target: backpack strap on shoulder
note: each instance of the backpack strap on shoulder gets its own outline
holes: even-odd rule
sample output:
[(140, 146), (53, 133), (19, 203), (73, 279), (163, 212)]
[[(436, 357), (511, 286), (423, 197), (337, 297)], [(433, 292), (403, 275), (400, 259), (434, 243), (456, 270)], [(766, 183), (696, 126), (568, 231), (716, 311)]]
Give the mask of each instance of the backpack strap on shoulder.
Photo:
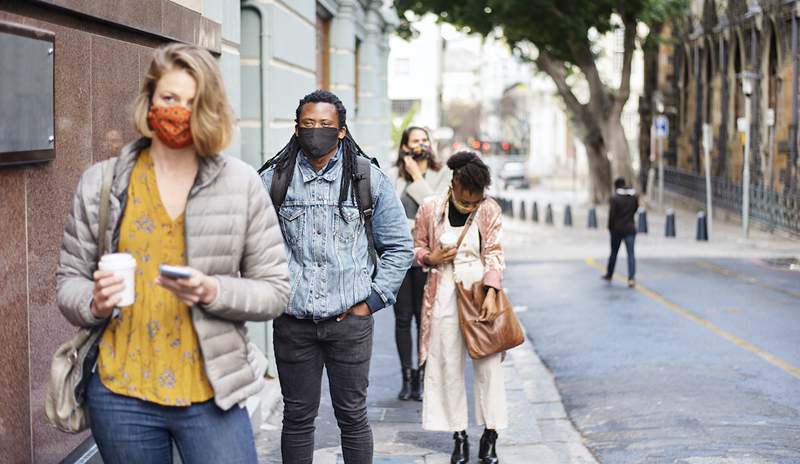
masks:
[(297, 153), (291, 155), (287, 166), (284, 170), (275, 164), (272, 182), (270, 188), (270, 196), (276, 213), (279, 213), (294, 175)]
[(375, 267), (372, 278), (374, 278), (377, 272), (378, 260), (377, 252), (375, 247), (372, 220), (374, 209), (373, 201), (371, 191), (371, 167), (373, 160), (359, 155), (357, 159), (356, 186), (355, 185), (360, 213), (364, 221), (365, 227), (365, 232), (367, 236), (369, 252)]

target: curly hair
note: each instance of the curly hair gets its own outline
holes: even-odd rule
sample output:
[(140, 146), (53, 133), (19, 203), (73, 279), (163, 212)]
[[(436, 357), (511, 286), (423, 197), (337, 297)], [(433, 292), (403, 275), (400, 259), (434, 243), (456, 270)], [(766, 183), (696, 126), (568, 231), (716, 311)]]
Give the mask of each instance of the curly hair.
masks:
[(468, 191), (476, 193), (484, 191), (491, 183), (491, 174), (489, 168), (476, 153), (468, 151), (459, 151), (451, 156), (447, 161), (447, 165), (453, 172), (453, 180)]

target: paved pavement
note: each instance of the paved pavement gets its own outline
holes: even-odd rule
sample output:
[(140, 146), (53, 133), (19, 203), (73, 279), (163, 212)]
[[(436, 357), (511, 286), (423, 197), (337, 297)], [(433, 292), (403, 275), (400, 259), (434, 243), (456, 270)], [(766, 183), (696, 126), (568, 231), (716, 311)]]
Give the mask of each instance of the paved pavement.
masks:
[[(532, 342), (512, 351), (505, 364), (512, 428), (500, 434), (499, 451), (503, 463), (665, 463), (700, 464), (799, 463), (800, 457), (800, 346), (796, 341), (800, 322), (800, 273), (775, 264), (777, 259), (800, 256), (800, 242), (755, 231), (750, 240), (741, 240), (737, 225), (715, 224), (715, 239), (708, 243), (696, 242), (692, 234), (682, 234), (681, 216), (693, 216), (679, 209), (678, 238), (665, 239), (658, 218), (651, 218), (651, 234), (637, 237), (638, 287), (631, 291), (619, 280), (610, 285), (598, 278), (608, 250), (607, 231), (586, 229), (585, 210), (575, 206), (575, 226), (566, 228), (560, 220), (552, 226), (507, 218), (504, 242), (509, 263), (505, 285)], [(375, 463), (447, 463), (452, 441), (449, 434), (424, 432), (419, 425), (420, 403), (398, 401), (399, 367), (394, 347), (393, 314), (388, 309), (377, 314), (369, 403), (376, 445)], [(317, 427), (315, 463), (340, 463), (338, 432), (325, 385)], [(261, 463), (279, 462), (280, 408), (269, 414), (256, 439)], [(468, 433), (476, 445), (482, 430), (472, 427)], [(618, 276), (625, 274), (625, 258), (618, 259)], [(533, 192), (539, 199), (547, 192)], [(605, 217), (600, 209), (600, 226)]]
[[(533, 462), (545, 464), (568, 463), (588, 464), (597, 462), (583, 445), (582, 440), (567, 417), (551, 375), (535, 353), (530, 341), (511, 351), (504, 364), (510, 416), (510, 429), (501, 432), (498, 442), (498, 453), (504, 464), (529, 464)], [(447, 464), (452, 447), (452, 434), (422, 431), (420, 424), (421, 403), (412, 401), (399, 401), (396, 397), (400, 381), (399, 366), (394, 343), (394, 320), (392, 311), (377, 312), (375, 319), (375, 341), (370, 378), (369, 401), (369, 415), (375, 439), (375, 463)], [(341, 463), (338, 434), (326, 383), (323, 387), (322, 401), (317, 426), (314, 462), (320, 464)], [(280, 407), (269, 419), (256, 436), (260, 463), (280, 463)], [(472, 447), (472, 462), (477, 462), (477, 445), (482, 429), (474, 426), (468, 430)], [(472, 399), (472, 372), (470, 367), (467, 372), (468, 390)], [(470, 410), (471, 424), (475, 417)]]

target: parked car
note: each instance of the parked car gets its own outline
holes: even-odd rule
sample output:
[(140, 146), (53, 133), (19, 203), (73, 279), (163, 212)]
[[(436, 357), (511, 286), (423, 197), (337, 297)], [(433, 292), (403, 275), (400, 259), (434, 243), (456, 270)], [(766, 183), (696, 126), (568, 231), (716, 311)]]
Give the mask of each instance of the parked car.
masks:
[(503, 189), (517, 188), (518, 189), (527, 189), (531, 186), (528, 177), (526, 163), (518, 161), (508, 161), (503, 164), (498, 175), (501, 184)]

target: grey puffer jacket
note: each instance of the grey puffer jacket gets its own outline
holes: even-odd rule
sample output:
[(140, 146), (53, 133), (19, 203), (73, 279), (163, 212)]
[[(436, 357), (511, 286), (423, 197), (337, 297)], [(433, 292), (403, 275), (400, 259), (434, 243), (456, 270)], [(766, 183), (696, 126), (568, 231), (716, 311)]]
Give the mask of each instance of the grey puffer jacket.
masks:
[[(193, 324), (197, 334), (208, 378), (214, 390), (216, 404), (225, 411), (263, 389), (264, 355), (247, 339), (244, 321), (265, 321), (280, 316), (286, 307), (290, 289), (284, 243), (274, 209), (257, 173), (242, 161), (226, 156), (202, 157), (195, 183), (189, 194), (184, 216), (187, 265), (216, 278), (220, 284), (216, 300), (208, 305), (194, 305), (191, 310)], [(102, 323), (90, 311), (93, 289), (93, 273), (96, 269), (98, 234), (102, 232), (108, 250), (118, 250), (119, 227), (124, 211), (131, 172), (140, 151), (149, 145), (149, 139), (141, 139), (124, 146), (115, 166), (107, 231), (98, 231), (99, 203), (103, 163), (113, 163), (109, 160), (91, 166), (81, 177), (65, 229), (57, 274), (57, 299), (60, 310), (73, 326), (90, 327)]]

